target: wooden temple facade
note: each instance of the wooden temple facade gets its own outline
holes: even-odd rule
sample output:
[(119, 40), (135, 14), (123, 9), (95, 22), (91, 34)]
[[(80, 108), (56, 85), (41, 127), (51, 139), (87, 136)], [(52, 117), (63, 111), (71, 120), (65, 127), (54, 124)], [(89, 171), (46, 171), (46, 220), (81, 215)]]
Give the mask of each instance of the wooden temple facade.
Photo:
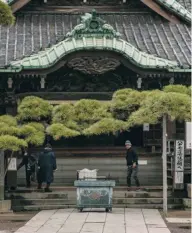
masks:
[[(55, 104), (65, 101), (73, 101), (83, 98), (90, 98), (102, 100), (110, 100), (114, 91), (121, 88), (132, 88), (140, 90), (162, 89), (164, 85), (175, 84), (191, 85), (191, 36), (190, 32), (191, 16), (191, 0), (185, 0), (170, 1), (158, 0), (70, 0), (8, 0), (16, 19), (15, 25), (10, 27), (0, 26), (0, 114), (15, 114), (16, 105), (24, 97), (28, 95), (35, 95), (46, 99)], [(119, 135), (115, 138), (105, 137), (93, 138), (69, 141), (65, 142), (67, 149), (60, 143), (54, 147), (59, 147), (57, 156), (62, 157), (63, 153), (88, 155), (93, 152), (105, 156), (109, 154), (124, 155), (123, 144), (128, 137), (137, 148), (148, 148), (157, 152), (161, 147), (161, 125), (150, 126), (149, 132), (144, 132), (142, 128), (135, 128), (123, 135)], [(168, 136), (174, 138), (184, 139), (184, 123), (169, 123)], [(153, 169), (151, 175), (161, 163), (161, 158), (158, 163), (155, 158), (150, 165)], [(160, 169), (158, 178), (162, 176)]]

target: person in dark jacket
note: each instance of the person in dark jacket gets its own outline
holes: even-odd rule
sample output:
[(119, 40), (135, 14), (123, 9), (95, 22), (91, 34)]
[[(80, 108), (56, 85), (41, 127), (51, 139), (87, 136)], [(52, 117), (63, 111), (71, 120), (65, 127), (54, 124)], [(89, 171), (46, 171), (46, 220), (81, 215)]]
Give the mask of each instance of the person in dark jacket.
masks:
[(51, 183), (53, 182), (53, 173), (56, 169), (57, 168), (56, 163), (56, 159), (53, 151), (50, 144), (47, 144), (44, 149), (44, 152), (40, 153), (38, 160), (38, 189), (41, 189), (42, 187), (42, 183), (44, 182), (46, 183), (45, 192), (51, 192), (50, 188), (49, 188)]
[(132, 148), (132, 145), (130, 141), (128, 139), (125, 143), (125, 146), (127, 150), (126, 154), (127, 168), (127, 183), (128, 187), (131, 187), (131, 177), (133, 176), (134, 179), (137, 187), (141, 186), (140, 185), (139, 180), (137, 176), (138, 170), (138, 157), (136, 153)]
[(28, 150), (25, 148), (23, 151), (23, 158), (20, 164), (18, 165), (17, 170), (18, 170), (25, 165), (26, 177), (26, 187), (29, 188), (31, 187), (31, 182), (33, 174), (35, 174), (35, 169), (36, 161), (35, 157), (33, 157), (29, 152), (28, 154)]

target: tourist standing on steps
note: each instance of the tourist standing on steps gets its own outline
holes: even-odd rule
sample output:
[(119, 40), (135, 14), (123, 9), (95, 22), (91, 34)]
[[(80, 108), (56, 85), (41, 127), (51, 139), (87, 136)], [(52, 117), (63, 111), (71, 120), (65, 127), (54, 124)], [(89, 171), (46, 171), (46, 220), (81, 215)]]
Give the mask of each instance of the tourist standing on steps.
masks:
[(42, 183), (44, 182), (46, 183), (45, 192), (51, 192), (50, 187), (50, 185), (53, 181), (53, 174), (57, 167), (56, 164), (56, 159), (54, 153), (50, 144), (47, 144), (45, 147), (43, 152), (39, 154), (38, 163), (38, 189), (41, 189), (42, 187)]
[(31, 180), (35, 181), (34, 180), (35, 170), (36, 161), (35, 157), (33, 157), (28, 151), (26, 147), (23, 151), (23, 158), (20, 164), (18, 165), (17, 170), (18, 170), (25, 165), (26, 179), (26, 187), (29, 188), (31, 187)]
[(137, 175), (138, 173), (138, 157), (136, 153), (132, 148), (132, 145), (130, 141), (128, 139), (125, 143), (125, 146), (127, 150), (126, 154), (127, 168), (127, 183), (128, 187), (131, 187), (131, 177), (133, 176), (134, 179), (137, 187), (141, 186), (140, 185)]

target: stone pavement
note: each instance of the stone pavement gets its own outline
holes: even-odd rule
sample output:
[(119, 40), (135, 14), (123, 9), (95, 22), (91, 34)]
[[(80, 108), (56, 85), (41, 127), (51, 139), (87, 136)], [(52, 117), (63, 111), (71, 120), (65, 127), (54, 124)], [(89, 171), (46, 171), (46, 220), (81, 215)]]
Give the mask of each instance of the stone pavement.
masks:
[(170, 232), (160, 214), (158, 210), (150, 209), (113, 209), (113, 213), (106, 213), (102, 210), (86, 210), (80, 213), (75, 209), (48, 210), (40, 212), (36, 215), (22, 227), (15, 232), (18, 233), (170, 233)]

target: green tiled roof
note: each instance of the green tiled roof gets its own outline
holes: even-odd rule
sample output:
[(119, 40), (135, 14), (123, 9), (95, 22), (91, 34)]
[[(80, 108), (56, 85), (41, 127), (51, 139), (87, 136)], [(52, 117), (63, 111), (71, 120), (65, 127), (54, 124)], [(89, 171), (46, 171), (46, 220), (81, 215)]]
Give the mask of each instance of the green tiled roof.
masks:
[(155, 0), (158, 2), (169, 10), (173, 12), (177, 15), (184, 19), (185, 20), (190, 23), (192, 19), (191, 14), (188, 10), (184, 7), (176, 0)]
[(97, 38), (93, 37), (87, 38), (83, 37), (82, 39), (74, 39), (76, 38), (69, 39), (69, 38), (55, 45), (51, 48), (32, 56), (30, 56), (19, 61), (13, 62), (10, 65), (10, 69), (18, 71), (22, 70), (31, 69), (41, 69), (48, 68), (52, 66), (67, 55), (73, 52), (82, 51), (86, 51), (90, 50), (95, 51), (111, 51), (116, 52), (120, 54), (126, 58), (132, 63), (142, 68), (153, 69), (168, 69), (177, 67), (177, 62), (164, 59), (151, 55), (145, 53), (140, 51), (132, 45), (124, 40), (115, 38), (111, 39), (104, 38)]
[(66, 39), (49, 48), (34, 55), (30, 56), (18, 61), (14, 61), (10, 63), (6, 70), (0, 70), (0, 72), (19, 72), (23, 70), (29, 70), (50, 68), (60, 60), (65, 58), (65, 56), (71, 53), (81, 51), (109, 51), (114, 52), (120, 54), (129, 61), (136, 66), (145, 69), (166, 69), (166, 70), (179, 68), (177, 62), (166, 59), (161, 58), (153, 55), (142, 52), (134, 46), (126, 41), (120, 38), (121, 35), (110, 25), (106, 24), (106, 22), (99, 17), (97, 15), (95, 11), (93, 11), (92, 14), (88, 14), (88, 13), (81, 17), (81, 23), (75, 27), (71, 32), (67, 33)]

